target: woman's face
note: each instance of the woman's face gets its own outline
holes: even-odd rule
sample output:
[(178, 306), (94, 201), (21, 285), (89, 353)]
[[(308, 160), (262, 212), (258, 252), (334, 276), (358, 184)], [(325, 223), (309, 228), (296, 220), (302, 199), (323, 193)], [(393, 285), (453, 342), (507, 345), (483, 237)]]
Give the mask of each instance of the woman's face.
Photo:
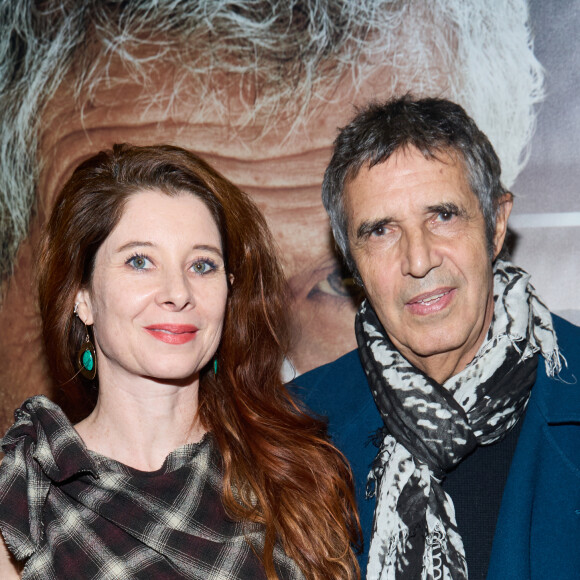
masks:
[(196, 382), (199, 370), (211, 360), (220, 342), (228, 292), (220, 234), (210, 211), (200, 199), (188, 193), (171, 197), (159, 191), (141, 191), (129, 197), (121, 219), (96, 254), (94, 270), (90, 286), (77, 294), (79, 317), (88, 325), (93, 325), (100, 385), (140, 377), (162, 380)]

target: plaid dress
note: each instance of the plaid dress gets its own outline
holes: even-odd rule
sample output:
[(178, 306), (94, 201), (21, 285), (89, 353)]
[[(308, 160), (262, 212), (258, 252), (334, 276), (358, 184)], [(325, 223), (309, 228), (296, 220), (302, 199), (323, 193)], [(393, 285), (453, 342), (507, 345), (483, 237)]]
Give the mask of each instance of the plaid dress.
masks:
[[(212, 436), (207, 434), (200, 443), (185, 445), (169, 454), (163, 466), (155, 472), (142, 472), (88, 450), (60, 408), (41, 395), (27, 400), (15, 413), (16, 421), (1, 442), (5, 456), (0, 469), (0, 528), (9, 549), (18, 560), (26, 560), (22, 579), (55, 580), (77, 579), (106, 580), (143, 579), (152, 580), (177, 579), (224, 580), (265, 578), (264, 570), (250, 543), (259, 551), (263, 547), (264, 532), (262, 526), (247, 522), (236, 522), (227, 517), (221, 501), (222, 475), (221, 458)], [(273, 554), (280, 579), (303, 579), (303, 574), (278, 546)]]

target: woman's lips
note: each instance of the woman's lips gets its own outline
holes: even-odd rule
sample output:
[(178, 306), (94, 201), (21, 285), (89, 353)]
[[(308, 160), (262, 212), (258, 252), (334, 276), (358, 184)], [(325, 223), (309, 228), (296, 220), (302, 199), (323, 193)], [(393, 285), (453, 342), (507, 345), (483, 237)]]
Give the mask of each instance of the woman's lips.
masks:
[(405, 307), (413, 314), (422, 316), (439, 312), (446, 308), (450, 304), (454, 297), (456, 292), (455, 288), (446, 287), (427, 292), (414, 297), (406, 303)]
[(194, 339), (198, 330), (198, 328), (192, 325), (170, 324), (155, 324), (144, 328), (153, 337), (165, 343), (172, 344), (184, 344)]

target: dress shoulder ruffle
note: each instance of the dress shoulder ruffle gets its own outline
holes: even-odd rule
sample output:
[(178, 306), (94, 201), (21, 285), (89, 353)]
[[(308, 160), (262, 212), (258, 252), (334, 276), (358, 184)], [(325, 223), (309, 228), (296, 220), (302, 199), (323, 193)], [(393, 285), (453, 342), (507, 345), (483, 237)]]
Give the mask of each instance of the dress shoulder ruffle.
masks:
[(15, 422), (8, 430), (0, 444), (5, 455), (0, 468), (0, 530), (9, 549), (18, 561), (30, 557), (40, 545), (43, 535), (42, 511), (52, 484), (62, 482), (80, 474), (91, 474), (98, 479), (98, 467), (70, 422), (60, 407), (41, 395), (27, 399), (15, 413)]

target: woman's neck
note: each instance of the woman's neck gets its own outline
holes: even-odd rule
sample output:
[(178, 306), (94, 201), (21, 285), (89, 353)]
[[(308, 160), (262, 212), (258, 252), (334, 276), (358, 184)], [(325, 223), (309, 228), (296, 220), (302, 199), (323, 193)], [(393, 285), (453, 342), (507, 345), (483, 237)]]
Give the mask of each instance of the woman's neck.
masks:
[(99, 390), (99, 397), (94, 410), (88, 417), (75, 426), (77, 431), (89, 449), (134, 468), (144, 471), (153, 471), (159, 469), (170, 452), (184, 444), (200, 441), (205, 432), (198, 415), (198, 379), (186, 385), (164, 384), (140, 377), (136, 377), (132, 380), (113, 384), (109, 381), (102, 381)]

